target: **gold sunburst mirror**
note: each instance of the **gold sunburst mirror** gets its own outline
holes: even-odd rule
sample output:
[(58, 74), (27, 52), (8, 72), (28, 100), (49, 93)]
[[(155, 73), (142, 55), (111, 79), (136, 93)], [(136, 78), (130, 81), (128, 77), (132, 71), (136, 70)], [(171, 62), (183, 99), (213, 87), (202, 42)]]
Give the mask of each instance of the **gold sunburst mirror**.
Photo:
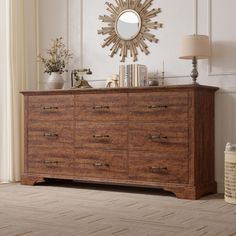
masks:
[(150, 33), (151, 30), (155, 30), (162, 27), (162, 25), (156, 21), (152, 21), (152, 18), (156, 17), (161, 11), (161, 8), (148, 9), (151, 7), (154, 0), (145, 0), (143, 3), (142, 0), (115, 0), (116, 4), (115, 5), (111, 3), (107, 2), (105, 4), (110, 15), (99, 16), (99, 20), (108, 25), (98, 30), (98, 34), (107, 35), (101, 47), (110, 47), (111, 52), (110, 55), (112, 58), (115, 54), (119, 54), (121, 58), (121, 62), (125, 62), (125, 60), (129, 55), (133, 58), (133, 62), (138, 60), (138, 48), (147, 55), (150, 53), (146, 41), (158, 43), (158, 40), (154, 34)]

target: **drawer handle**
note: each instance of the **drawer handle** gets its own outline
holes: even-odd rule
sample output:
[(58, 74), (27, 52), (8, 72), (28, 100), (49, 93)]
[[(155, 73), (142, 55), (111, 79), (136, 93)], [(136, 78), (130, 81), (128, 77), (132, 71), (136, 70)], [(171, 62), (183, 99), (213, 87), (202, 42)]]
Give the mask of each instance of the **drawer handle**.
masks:
[(167, 109), (168, 107), (168, 105), (151, 105), (147, 107), (150, 109)]
[(50, 110), (51, 111), (60, 109), (58, 107), (46, 106), (42, 108), (44, 109), (42, 110)]
[(44, 133), (44, 137), (53, 138), (57, 138), (59, 135), (55, 133)]
[(93, 135), (93, 138), (98, 138), (96, 139), (105, 138), (110, 138), (110, 136), (108, 135)]
[(166, 167), (150, 167), (150, 170), (152, 173), (165, 174), (168, 172), (168, 168)]
[(98, 168), (103, 167), (110, 168), (110, 165), (108, 163), (104, 163), (96, 162), (98, 163), (94, 163), (93, 165)]
[(150, 135), (149, 134), (148, 139), (152, 141), (157, 141), (162, 142), (167, 141), (168, 137), (166, 136), (162, 136), (161, 134), (159, 135)]
[(43, 163), (47, 165), (52, 164), (58, 164), (60, 162), (56, 161), (53, 161), (45, 160)]
[(108, 106), (93, 106), (93, 109), (96, 110), (101, 109), (105, 109), (109, 110), (111, 108)]

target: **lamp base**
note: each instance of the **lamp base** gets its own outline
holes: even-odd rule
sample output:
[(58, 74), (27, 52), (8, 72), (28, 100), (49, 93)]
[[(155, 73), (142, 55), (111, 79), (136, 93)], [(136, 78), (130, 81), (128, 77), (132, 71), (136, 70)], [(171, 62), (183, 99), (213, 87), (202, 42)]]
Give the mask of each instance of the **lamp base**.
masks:
[(199, 84), (196, 82), (199, 75), (197, 68), (197, 58), (195, 57), (194, 56), (192, 61), (193, 69), (190, 75), (193, 81), (193, 84), (197, 84), (195, 85)]

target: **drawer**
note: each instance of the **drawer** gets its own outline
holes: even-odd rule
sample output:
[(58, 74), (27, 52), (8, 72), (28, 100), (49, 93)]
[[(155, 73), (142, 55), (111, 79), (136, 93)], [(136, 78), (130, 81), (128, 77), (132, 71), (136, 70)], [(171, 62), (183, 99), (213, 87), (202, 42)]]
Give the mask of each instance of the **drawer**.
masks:
[(127, 120), (128, 115), (127, 104), (127, 94), (87, 94), (85, 95), (76, 95), (75, 97), (76, 111), (76, 120), (87, 121), (120, 121)]
[(55, 122), (48, 122), (30, 121), (28, 124), (28, 135), (27, 139), (29, 147), (30, 146), (41, 146), (50, 147), (56, 149), (60, 147), (71, 147), (74, 143), (73, 126), (72, 122), (65, 121)]
[(177, 120), (181, 121), (185, 121), (188, 119), (189, 101), (187, 92), (183, 92), (179, 93), (175, 92), (153, 92), (151, 93), (131, 93), (129, 96), (129, 120), (140, 121), (173, 121), (171, 120), (177, 121)]
[(174, 152), (176, 153), (168, 152), (158, 152), (154, 153), (146, 152), (129, 152), (129, 174), (130, 178), (135, 180), (144, 181), (157, 182), (158, 184), (165, 183), (174, 183), (185, 184), (189, 182), (189, 175), (188, 160), (183, 159), (182, 152)]
[(67, 147), (59, 146), (55, 148), (53, 147), (55, 146), (45, 147), (29, 146), (27, 150), (28, 155), (28, 159), (40, 159), (41, 157), (45, 157), (48, 159), (52, 158), (69, 159), (73, 159), (74, 157), (74, 151), (73, 147)]
[(127, 131), (128, 125), (126, 122), (122, 123), (112, 123), (106, 122), (108, 123), (90, 122), (77, 122), (76, 125), (76, 139), (75, 146), (79, 148), (91, 148), (98, 149), (96, 148), (105, 149), (116, 149), (120, 150), (127, 149)]
[(52, 155), (54, 156), (48, 155), (37, 155), (39, 156), (34, 156), (34, 158), (29, 158), (27, 165), (28, 169), (28, 173), (37, 174), (48, 174), (50, 178), (51, 177), (64, 176), (71, 176), (74, 174), (73, 171), (74, 161), (72, 160), (74, 159), (57, 157), (57, 155)]
[(28, 111), (28, 119), (31, 120), (47, 120), (56, 121), (65, 120), (69, 121), (73, 120), (74, 112), (74, 96), (72, 95), (50, 95), (48, 96), (29, 96)]
[(124, 150), (115, 151), (107, 150), (95, 150), (87, 149), (85, 150), (81, 149), (77, 149), (75, 153), (75, 176), (80, 177), (93, 177), (100, 178), (105, 180), (111, 178), (127, 178), (127, 152)]
[(138, 122), (133, 122), (129, 124), (129, 135), (128, 133), (129, 141), (129, 149), (132, 150), (160, 151), (166, 151), (170, 150), (173, 151), (181, 149), (181, 150), (185, 150), (187, 156), (189, 139), (188, 130), (188, 124), (185, 122), (181, 123), (167, 122), (146, 123)]

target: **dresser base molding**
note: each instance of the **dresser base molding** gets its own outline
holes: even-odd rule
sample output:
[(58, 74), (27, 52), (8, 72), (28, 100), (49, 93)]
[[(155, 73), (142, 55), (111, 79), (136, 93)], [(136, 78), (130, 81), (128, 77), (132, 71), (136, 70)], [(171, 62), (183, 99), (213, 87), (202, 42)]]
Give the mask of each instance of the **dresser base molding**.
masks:
[(44, 182), (44, 178), (39, 176), (32, 176), (27, 174), (23, 174), (21, 177), (21, 184), (24, 185), (28, 185), (32, 186), (38, 183), (43, 182)]
[(63, 180), (61, 179), (76, 181), (74, 182), (81, 183), (96, 184), (117, 186), (134, 187), (148, 188), (157, 189), (162, 189), (166, 191), (171, 192), (178, 198), (183, 199), (196, 200), (208, 194), (213, 194), (217, 192), (217, 186), (215, 182), (202, 186), (195, 187), (187, 185), (175, 184), (171, 183), (167, 184), (156, 184), (152, 182), (148, 183), (146, 182), (130, 180), (131, 181), (125, 180), (116, 180), (118, 179), (108, 180), (110, 179), (105, 180), (101, 178), (80, 178), (64, 176), (60, 176), (54, 177), (47, 175), (42, 174), (37, 176), (34, 175), (24, 174), (21, 179), (21, 184), (26, 185), (30, 185), (32, 186), (36, 184), (41, 182), (45, 182), (45, 179), (58, 179)]
[(176, 195), (176, 197), (183, 199), (195, 200), (199, 199), (204, 196), (208, 194), (213, 194), (217, 193), (217, 184), (215, 183), (209, 183), (209, 184), (204, 186), (200, 186), (188, 187), (189, 186), (184, 187), (168, 186), (163, 188), (164, 190), (172, 192)]

